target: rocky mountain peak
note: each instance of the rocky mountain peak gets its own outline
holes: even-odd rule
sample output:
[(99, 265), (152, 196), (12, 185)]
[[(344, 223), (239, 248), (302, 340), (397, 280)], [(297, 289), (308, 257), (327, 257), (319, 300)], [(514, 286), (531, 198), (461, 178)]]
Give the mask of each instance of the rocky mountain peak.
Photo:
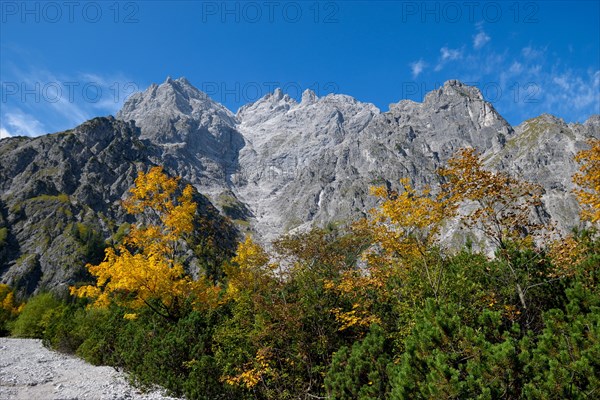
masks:
[(263, 99), (267, 99), (273, 104), (289, 104), (294, 105), (298, 103), (286, 93), (283, 92), (281, 88), (276, 88), (273, 93), (267, 94), (267, 95), (263, 97)]
[[(553, 135), (557, 133), (566, 132), (572, 128), (567, 125), (564, 120), (553, 115), (545, 113), (539, 116), (526, 120), (514, 128), (517, 135), (515, 139), (522, 143), (524, 137), (544, 137), (548, 135)], [(519, 147), (523, 147), (523, 144), (521, 143)]]
[(318, 99), (317, 95), (314, 91), (310, 89), (306, 89), (302, 94), (301, 101), (300, 105), (307, 105), (315, 103)]
[[(222, 125), (230, 127), (234, 127), (237, 122), (234, 115), (222, 105), (214, 101), (207, 95), (189, 83), (184, 77), (173, 80), (170, 76), (160, 85), (153, 84), (145, 91), (136, 93), (129, 98), (117, 114), (117, 118), (123, 120), (134, 120), (141, 129), (143, 137), (157, 140), (158, 144), (182, 139), (168, 126), (174, 123), (181, 125), (189, 124), (191, 119), (199, 125)], [(166, 134), (169, 132), (173, 133), (173, 135)]]
[(438, 104), (458, 103), (473, 102), (473, 101), (478, 102), (485, 101), (481, 92), (476, 86), (468, 86), (457, 80), (448, 80), (439, 88), (430, 92), (425, 96), (424, 103), (433, 105)]
[(584, 123), (585, 126), (594, 127), (599, 127), (600, 129), (600, 114), (596, 114), (589, 117)]
[(169, 76), (164, 83), (166, 87), (171, 89), (175, 95), (180, 96), (187, 100), (191, 100), (194, 99), (203, 101), (212, 102), (212, 100), (203, 92), (198, 89), (189, 82), (185, 77), (181, 77), (174, 80), (173, 81)]
[(236, 114), (237, 120), (244, 125), (251, 126), (261, 123), (278, 115), (284, 114), (293, 107), (295, 107), (298, 103), (292, 98), (288, 94), (284, 94), (280, 88), (276, 88), (274, 92), (266, 94), (266, 95), (254, 102), (245, 105), (240, 108)]
[(227, 172), (235, 164), (238, 150), (243, 144), (243, 139), (236, 129), (237, 121), (234, 115), (224, 106), (214, 101), (210, 97), (193, 86), (184, 78), (173, 79), (168, 77), (162, 84), (150, 86), (147, 90), (132, 95), (117, 114), (118, 119), (128, 121), (132, 119), (141, 131), (141, 137), (160, 147), (162, 153), (152, 156), (156, 163), (164, 165), (195, 184), (207, 193), (213, 188), (226, 186)]
[(544, 123), (560, 125), (565, 125), (565, 121), (563, 119), (547, 113), (543, 113), (543, 114), (525, 121), (526, 123), (531, 122), (540, 123)]
[[(513, 134), (513, 129), (504, 118), (497, 113), (492, 104), (484, 100), (483, 96), (478, 88), (466, 85), (456, 80), (449, 80), (441, 87), (427, 94), (422, 103), (406, 100), (390, 105), (390, 111), (383, 116), (387, 122), (377, 129), (382, 132), (399, 130), (407, 132), (407, 136), (411, 141), (419, 138), (443, 160), (447, 159), (453, 152), (466, 145), (472, 146), (481, 151), (492, 149), (497, 152)], [(390, 123), (394, 129), (387, 128)]]

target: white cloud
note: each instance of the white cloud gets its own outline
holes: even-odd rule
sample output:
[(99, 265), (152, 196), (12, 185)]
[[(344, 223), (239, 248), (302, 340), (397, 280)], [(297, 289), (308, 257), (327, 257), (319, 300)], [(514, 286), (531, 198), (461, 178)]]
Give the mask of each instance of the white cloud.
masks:
[(571, 86), (566, 76), (562, 75), (564, 76), (556, 76), (553, 78), (553, 82), (558, 85), (558, 86), (564, 90), (570, 90), (571, 88)]
[(461, 58), (462, 54), (461, 50), (457, 49), (451, 49), (446, 47), (442, 47), (440, 50), (441, 54), (441, 57), (443, 61), (450, 60), (455, 60)]
[(0, 139), (7, 138), (12, 136), (4, 127), (0, 127)]
[(530, 46), (529, 46), (522, 49), (521, 52), (523, 56), (526, 60), (531, 60), (541, 58), (545, 53), (546, 49), (536, 49)]
[(487, 43), (491, 40), (490, 36), (486, 34), (482, 29), (481, 31), (476, 34), (473, 38), (473, 46), (476, 50), (481, 48)]
[(462, 49), (453, 49), (446, 47), (442, 47), (440, 50), (440, 58), (438, 63), (435, 68), (435, 71), (440, 71), (444, 67), (447, 62), (457, 60), (462, 58), (463, 54)]
[(548, 102), (553, 106), (565, 111), (569, 109), (582, 110), (595, 107), (597, 110), (600, 105), (600, 70), (590, 74), (586, 77), (578, 76), (571, 71), (567, 71), (561, 74), (552, 76), (552, 82), (554, 85), (550, 87), (548, 98)]
[(5, 132), (11, 136), (17, 135), (28, 136), (36, 136), (42, 134), (47, 133), (42, 123), (32, 116), (19, 110), (11, 112), (6, 112), (3, 116), (6, 120), (6, 125), (10, 129), (2, 128)]
[[(141, 86), (122, 74), (100, 74), (87, 72), (71, 74), (56, 74), (43, 68), (31, 65), (25, 68), (13, 64), (11, 68), (7, 68), (5, 82), (12, 82), (19, 88), (19, 93), (9, 97), (7, 102), (2, 106), (6, 109), (2, 114), (4, 130), (14, 135), (34, 135), (65, 130), (73, 127), (93, 117), (114, 114), (121, 108), (126, 98)], [(12, 110), (12, 126), (10, 123), (8, 110)], [(27, 91), (28, 95), (23, 97), (20, 91)], [(27, 114), (28, 118), (22, 117)]]
[(419, 61), (411, 63), (410, 65), (413, 78), (417, 78), (423, 71), (424, 69), (427, 65), (421, 58)]
[(509, 72), (512, 74), (518, 74), (522, 72), (523, 70), (523, 65), (520, 63), (516, 61), (512, 63), (509, 69)]

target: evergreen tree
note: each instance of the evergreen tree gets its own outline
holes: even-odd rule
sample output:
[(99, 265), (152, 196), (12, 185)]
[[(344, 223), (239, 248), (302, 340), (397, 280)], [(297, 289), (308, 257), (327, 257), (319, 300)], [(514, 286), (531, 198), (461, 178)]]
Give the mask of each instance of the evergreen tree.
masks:
[(389, 384), (387, 370), (391, 360), (387, 347), (389, 347), (382, 328), (374, 324), (367, 335), (362, 341), (354, 343), (351, 348), (344, 346), (335, 354), (325, 380), (327, 391), (332, 399), (386, 399), (389, 391)]

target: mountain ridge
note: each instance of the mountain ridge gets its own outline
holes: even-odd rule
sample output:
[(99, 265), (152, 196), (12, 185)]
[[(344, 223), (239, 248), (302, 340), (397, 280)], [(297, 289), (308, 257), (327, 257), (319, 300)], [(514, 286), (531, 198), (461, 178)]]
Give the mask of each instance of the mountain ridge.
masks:
[[(160, 86), (155, 84), (129, 98), (115, 117), (95, 118), (71, 130), (37, 138), (9, 138), (0, 140), (0, 229), (7, 229), (7, 238), (0, 246), (0, 281), (13, 284), (28, 293), (72, 283), (81, 278), (86, 256), (76, 232), (78, 224), (98, 227), (96, 234), (103, 240), (109, 239), (126, 220), (118, 203), (132, 184), (137, 171), (161, 164), (170, 175), (178, 175), (197, 189), (203, 210), (219, 209), (223, 217), (206, 210), (213, 222), (220, 218), (232, 220), (240, 231), (250, 232), (266, 243), (285, 233), (333, 223), (345, 224), (366, 215), (377, 203), (368, 193), (370, 186), (383, 184), (393, 189), (401, 178), (409, 178), (416, 186), (440, 184), (436, 171), (460, 148), (473, 146), (484, 156), (485, 165), (543, 185), (544, 213), (558, 221), (559, 227), (566, 231), (579, 223), (571, 176), (578, 168), (572, 158), (590, 137), (600, 137), (600, 115), (594, 115), (581, 124), (567, 124), (559, 118), (545, 114), (512, 127), (476, 89), (453, 79), (426, 95), (421, 103), (404, 99), (390, 105), (388, 112), (340, 93), (320, 97), (307, 89), (299, 102), (277, 89), (233, 113), (182, 78), (167, 78)], [(449, 243), (459, 246), (463, 239), (454, 225), (445, 235)], [(75, 264), (73, 270), (65, 270), (63, 264)], [(109, 227), (111, 218), (118, 222)]]
[[(546, 173), (536, 174), (544, 157), (525, 159), (506, 147), (523, 147), (519, 143), (528, 137), (527, 120), (513, 128), (484, 98), (480, 90), (456, 80), (448, 80), (441, 86), (425, 95), (422, 102), (404, 100), (390, 104), (389, 111), (382, 111), (375, 106), (342, 94), (330, 94), (320, 97), (310, 90), (305, 90), (299, 102), (278, 88), (253, 102), (239, 108), (228, 126), (238, 133), (240, 141), (235, 160), (217, 185), (207, 188), (198, 183), (198, 190), (207, 193), (219, 205), (219, 198), (224, 196), (244, 209), (254, 232), (268, 241), (294, 228), (307, 228), (313, 224), (323, 224), (334, 219), (346, 222), (364, 214), (375, 204), (365, 191), (374, 181), (393, 186), (403, 177), (408, 177), (418, 184), (436, 184), (435, 171), (459, 148), (471, 146), (480, 151), (492, 167), (497, 166), (519, 174), (540, 177), (542, 186), (554, 190), (554, 180)], [(549, 147), (566, 146), (572, 150), (563, 154), (573, 155), (576, 148), (580, 149), (586, 137), (598, 136), (598, 116), (592, 116), (578, 128), (576, 124), (565, 125), (559, 117), (552, 117), (550, 123), (553, 129), (570, 131), (570, 143), (563, 143), (557, 135), (551, 142)], [(577, 220), (576, 213), (567, 211), (574, 203), (574, 198), (567, 194), (560, 207), (566, 215), (558, 218), (566, 230), (569, 220)], [(568, 166), (561, 179), (568, 180), (566, 173), (574, 173), (575, 164), (562, 156), (561, 161)], [(138, 110), (136, 124), (142, 125), (152, 110)], [(184, 86), (192, 86), (184, 77), (175, 81)], [(493, 154), (502, 154), (509, 159), (502, 162)], [(527, 165), (514, 167), (510, 164), (518, 161)], [(569, 190), (573, 187), (565, 184), (562, 189)], [(557, 152), (547, 147), (546, 152)]]

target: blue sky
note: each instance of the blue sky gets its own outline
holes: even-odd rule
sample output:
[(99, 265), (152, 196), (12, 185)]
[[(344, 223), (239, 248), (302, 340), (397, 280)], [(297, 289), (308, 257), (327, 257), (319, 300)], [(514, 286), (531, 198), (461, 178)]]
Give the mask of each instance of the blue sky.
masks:
[(453, 1), (449, 2), (399, 1), (155, 1), (29, 1), (0, 1), (0, 131), (2, 135), (37, 135), (71, 128), (89, 118), (116, 113), (128, 95), (168, 76), (183, 77), (235, 112), (239, 106), (257, 99), (279, 86), (295, 98), (308, 87), (321, 96), (333, 92), (347, 94), (387, 111), (389, 104), (407, 98), (418, 101), (451, 78), (478, 86), (485, 96), (512, 125), (545, 112), (559, 116), (569, 122), (581, 122), (600, 111), (600, 9), (598, 1)]

